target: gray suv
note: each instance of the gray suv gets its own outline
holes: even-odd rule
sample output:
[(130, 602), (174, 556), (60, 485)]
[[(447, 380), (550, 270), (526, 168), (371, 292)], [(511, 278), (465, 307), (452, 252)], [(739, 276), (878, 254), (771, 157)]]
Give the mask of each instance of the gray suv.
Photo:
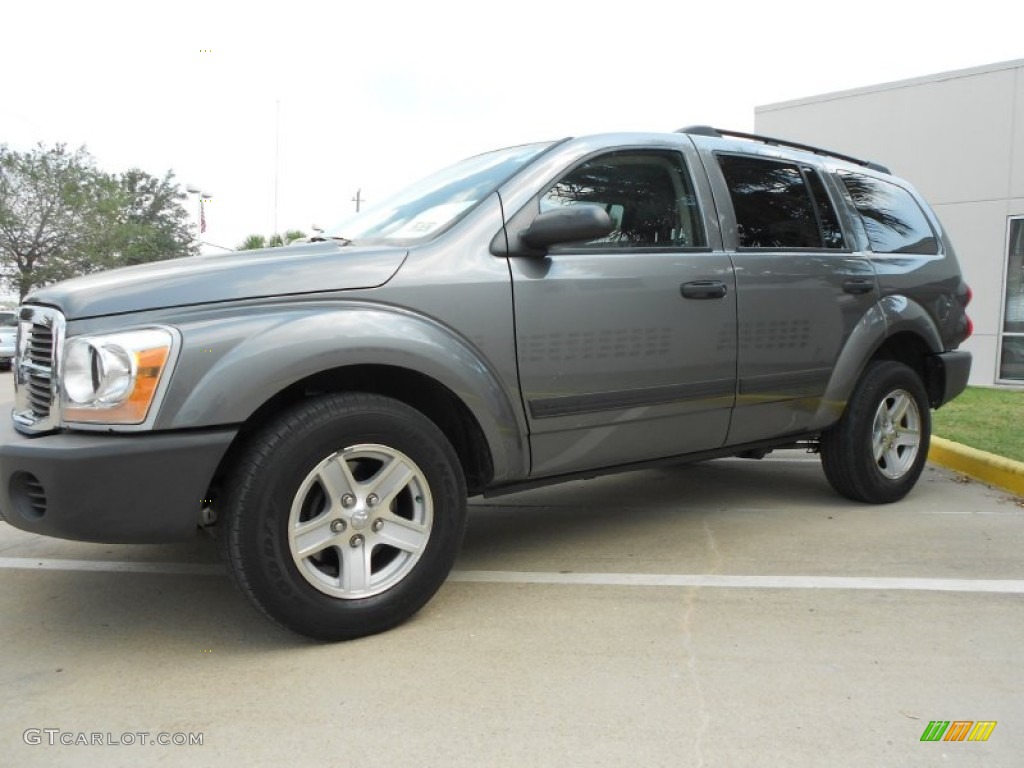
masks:
[(415, 613), (445, 581), (463, 537), (467, 495), (494, 495), (596, 474), (733, 455), (758, 457), (775, 448), (802, 446), (821, 453), (826, 478), (841, 495), (870, 503), (895, 502), (912, 489), (926, 461), (931, 413), (965, 388), (971, 357), (956, 347), (972, 332), (965, 310), (970, 295), (949, 242), (933, 212), (911, 186), (877, 165), (812, 147), (697, 126), (670, 134), (601, 135), (513, 147), (469, 158), (305, 243), (291, 247), (147, 264), (37, 289), (19, 310), (14, 413), (0, 441), (0, 510), (10, 525), (43, 535), (102, 542), (160, 542), (190, 537), (201, 526), (215, 526), (223, 556), (240, 589), (272, 620), (313, 638), (342, 639), (383, 631)]

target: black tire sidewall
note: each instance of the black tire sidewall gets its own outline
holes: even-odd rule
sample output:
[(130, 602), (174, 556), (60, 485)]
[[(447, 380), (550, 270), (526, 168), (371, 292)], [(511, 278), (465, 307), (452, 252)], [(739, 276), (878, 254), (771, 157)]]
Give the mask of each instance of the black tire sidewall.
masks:
[[(919, 376), (907, 365), (893, 361), (877, 361), (870, 364), (858, 382), (840, 422), (823, 436), (821, 447), (827, 476), (837, 491), (850, 498), (871, 503), (890, 503), (903, 498), (915, 486), (926, 463), (931, 431), (931, 412), (926, 392)], [(875, 414), (883, 399), (895, 390), (907, 391), (914, 400), (919, 412), (921, 425), (918, 453), (911, 467), (899, 478), (887, 478), (878, 466), (873, 453), (873, 429)]]
[[(420, 609), (444, 582), (460, 546), (465, 526), (465, 486), (453, 449), (438, 428), (425, 417), (400, 402), (377, 396), (349, 394), (324, 397), (292, 409), (255, 436), (239, 467), (237, 481), (229, 494), (227, 529), (229, 563), (244, 590), (274, 620), (302, 634), (325, 639), (341, 639), (375, 633), (400, 623)], [(358, 599), (335, 598), (318, 590), (302, 576), (291, 555), (288, 538), (288, 521), (291, 504), (303, 480), (314, 467), (335, 452), (359, 443), (384, 445), (404, 453), (422, 470), (430, 490), (433, 506), (432, 532), (420, 559), (402, 581), (380, 594)]]

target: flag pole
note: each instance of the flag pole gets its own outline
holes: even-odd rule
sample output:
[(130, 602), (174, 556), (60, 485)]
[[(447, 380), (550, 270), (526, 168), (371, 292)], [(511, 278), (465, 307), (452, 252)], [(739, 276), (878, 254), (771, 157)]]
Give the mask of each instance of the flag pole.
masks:
[(212, 195), (201, 190), (201, 188), (190, 185), (186, 187), (186, 193), (196, 195), (197, 199), (196, 241), (197, 248), (201, 250), (202, 240), (202, 236), (206, 229), (204, 206), (204, 199), (212, 199)]

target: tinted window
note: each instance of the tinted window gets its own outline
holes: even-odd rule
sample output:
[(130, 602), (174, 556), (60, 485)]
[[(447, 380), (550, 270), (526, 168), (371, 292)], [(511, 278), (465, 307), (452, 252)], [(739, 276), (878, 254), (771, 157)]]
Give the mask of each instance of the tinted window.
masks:
[(736, 216), (740, 246), (752, 248), (822, 248), (823, 242), (811, 196), (800, 169), (796, 165), (750, 156), (718, 155), (718, 160), (728, 187)]
[(614, 230), (606, 237), (592, 241), (588, 245), (609, 248), (634, 247), (705, 247), (706, 240), (692, 182), (680, 155), (673, 152), (617, 152), (592, 159), (575, 168), (551, 187), (539, 201), (542, 212), (561, 206), (585, 203), (602, 205), (612, 219)]
[(937, 240), (921, 208), (908, 191), (894, 184), (877, 179), (843, 171), (840, 175), (862, 219), (873, 251), (880, 253), (936, 254), (938, 250)]
[(16, 327), (18, 324), (17, 315), (14, 313), (5, 312), (0, 314), (0, 327)]
[(836, 212), (821, 180), (817, 173), (813, 169), (805, 168), (804, 173), (813, 197), (824, 242), (825, 248), (846, 248), (845, 243)]

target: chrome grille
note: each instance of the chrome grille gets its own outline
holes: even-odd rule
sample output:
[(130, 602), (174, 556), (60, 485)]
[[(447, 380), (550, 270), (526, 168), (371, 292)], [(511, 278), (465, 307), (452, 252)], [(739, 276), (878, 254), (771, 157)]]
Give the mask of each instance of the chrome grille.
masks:
[(29, 374), (27, 386), (27, 395), (32, 413), (36, 416), (41, 418), (49, 415), (51, 407), (50, 389), (51, 377)]
[(57, 386), (59, 378), (59, 349), (63, 340), (65, 323), (63, 315), (56, 310), (28, 305), (19, 309), (19, 318), (17, 351), (14, 363), (16, 399), (13, 419), (17, 428), (26, 432), (39, 432), (54, 429), (59, 425), (59, 404)]
[(53, 365), (53, 329), (36, 323), (29, 326), (25, 357), (34, 367), (27, 370), (27, 393), (33, 414), (39, 417), (49, 416), (51, 405), (51, 388)]
[(31, 362), (41, 366), (51, 367), (53, 358), (53, 332), (51, 328), (40, 324), (31, 324), (27, 345), (26, 355)]

